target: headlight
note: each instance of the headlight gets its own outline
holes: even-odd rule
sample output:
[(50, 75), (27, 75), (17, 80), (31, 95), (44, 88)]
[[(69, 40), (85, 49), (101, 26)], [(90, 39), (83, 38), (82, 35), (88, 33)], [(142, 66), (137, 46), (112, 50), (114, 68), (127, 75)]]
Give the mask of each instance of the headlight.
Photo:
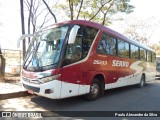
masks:
[(43, 78), (42, 78), (38, 81), (41, 81), (43, 83), (49, 82), (58, 78), (62, 75), (60, 74), (58, 74), (56, 75)]

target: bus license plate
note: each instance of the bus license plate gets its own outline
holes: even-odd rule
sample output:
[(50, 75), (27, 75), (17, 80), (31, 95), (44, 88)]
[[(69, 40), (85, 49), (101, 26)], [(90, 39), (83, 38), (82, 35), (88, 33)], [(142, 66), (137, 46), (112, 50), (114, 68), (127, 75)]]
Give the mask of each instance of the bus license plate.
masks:
[(33, 94), (35, 93), (31, 90), (28, 90), (28, 93)]

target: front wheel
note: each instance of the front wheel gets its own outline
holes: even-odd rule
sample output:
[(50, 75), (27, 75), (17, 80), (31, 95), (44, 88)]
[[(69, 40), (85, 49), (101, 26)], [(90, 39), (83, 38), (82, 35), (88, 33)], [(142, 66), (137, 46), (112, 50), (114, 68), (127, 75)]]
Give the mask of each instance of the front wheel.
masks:
[(100, 88), (101, 90), (100, 85), (100, 81), (99, 83), (98, 79), (95, 78), (92, 83), (90, 87), (90, 92), (84, 97), (88, 100), (93, 100), (97, 99), (100, 95)]
[(140, 83), (138, 85), (139, 89), (140, 88), (144, 87), (145, 83), (145, 75), (142, 75), (141, 78)]

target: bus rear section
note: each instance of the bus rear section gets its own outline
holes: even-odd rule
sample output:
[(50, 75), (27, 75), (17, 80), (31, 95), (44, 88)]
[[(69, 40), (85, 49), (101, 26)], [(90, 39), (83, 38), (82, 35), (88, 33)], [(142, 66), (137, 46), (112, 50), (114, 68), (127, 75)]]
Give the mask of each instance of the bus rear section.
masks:
[(109, 89), (119, 87), (130, 85), (139, 84), (139, 87), (143, 87), (146, 82), (150, 81), (155, 79), (156, 69), (155, 65), (156, 55), (154, 51), (148, 47), (139, 43), (135, 41), (130, 40), (127, 38), (117, 33), (113, 33), (113, 32), (110, 33), (106, 31), (103, 31), (100, 39), (98, 42), (98, 46), (96, 49), (96, 53), (97, 53), (94, 59), (97, 59), (93, 62), (98, 66), (92, 66), (98, 68), (95, 70), (103, 72), (101, 73), (106, 73), (104, 79), (105, 77), (106, 86), (105, 84), (105, 89)]
[(99, 24), (87, 21), (79, 20), (75, 20), (58, 24), (40, 31), (35, 34), (27, 52), (26, 58), (24, 62), (21, 81), (24, 87), (29, 91), (38, 95), (54, 99), (58, 99), (65, 98), (73, 96), (84, 95), (89, 100), (94, 100), (104, 94), (104, 90), (120, 87), (137, 84), (141, 87), (143, 87), (145, 83), (154, 79), (155, 79), (155, 73), (156, 69), (155, 64), (155, 52), (151, 49), (142, 44), (129, 39), (122, 35), (114, 31)]

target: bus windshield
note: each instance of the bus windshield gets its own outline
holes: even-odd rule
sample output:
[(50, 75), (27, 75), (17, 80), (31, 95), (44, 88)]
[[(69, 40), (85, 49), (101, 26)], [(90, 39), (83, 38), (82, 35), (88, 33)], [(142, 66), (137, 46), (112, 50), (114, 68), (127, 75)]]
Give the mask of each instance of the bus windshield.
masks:
[(35, 34), (32, 40), (28, 49), (24, 63), (24, 68), (30, 70), (42, 70), (43, 67), (49, 67), (54, 65), (59, 62), (60, 55), (62, 48), (63, 43), (68, 29), (68, 26), (66, 25), (64, 26), (56, 27), (51, 29), (40, 31), (36, 33)]

